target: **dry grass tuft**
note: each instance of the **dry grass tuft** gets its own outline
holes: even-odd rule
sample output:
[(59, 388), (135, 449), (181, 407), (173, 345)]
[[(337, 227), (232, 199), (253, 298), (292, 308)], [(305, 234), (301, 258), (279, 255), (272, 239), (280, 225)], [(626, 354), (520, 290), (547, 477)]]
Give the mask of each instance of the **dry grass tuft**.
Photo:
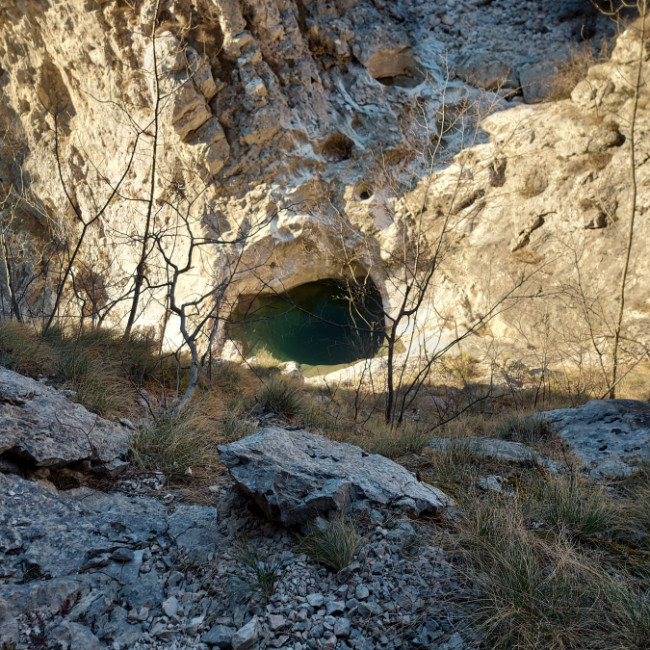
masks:
[(354, 523), (347, 518), (343, 513), (338, 513), (328, 521), (319, 526), (315, 523), (312, 529), (300, 542), (299, 549), (306, 554), (313, 560), (334, 570), (339, 571), (350, 564), (353, 560), (363, 540), (362, 536), (358, 532)]
[(573, 90), (578, 83), (586, 78), (589, 68), (597, 63), (607, 59), (608, 55), (608, 51), (607, 44), (604, 45), (601, 51), (597, 53), (587, 42), (580, 47), (571, 49), (569, 58), (558, 66), (552, 83), (550, 92), (545, 99), (548, 101), (556, 101), (569, 98)]
[(473, 500), (467, 511), (467, 520), (460, 539), (471, 578), (478, 589), (476, 600), (476, 618), (486, 634), (489, 647), (497, 649), (560, 650), (568, 648), (588, 648), (592, 650), (647, 648), (650, 640), (648, 620), (648, 591), (640, 589), (624, 576), (613, 577), (607, 570), (563, 535), (543, 537), (528, 529), (518, 499), (485, 498)]
[(267, 412), (271, 412), (284, 417), (291, 417), (299, 414), (302, 409), (302, 398), (300, 388), (291, 380), (280, 376), (276, 376), (271, 378), (260, 388), (259, 400)]

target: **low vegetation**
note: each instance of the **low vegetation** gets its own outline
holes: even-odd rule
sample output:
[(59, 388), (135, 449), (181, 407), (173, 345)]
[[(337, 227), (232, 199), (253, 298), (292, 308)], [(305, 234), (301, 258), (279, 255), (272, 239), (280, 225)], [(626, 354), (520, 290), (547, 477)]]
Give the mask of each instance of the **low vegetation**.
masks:
[(239, 569), (231, 575), (230, 585), (233, 597), (246, 601), (261, 597), (267, 602), (274, 591), (276, 583), (283, 569), (282, 562), (274, 557), (262, 557), (254, 545), (246, 541), (241, 541), (236, 549), (236, 557)]
[(526, 494), (527, 482), (521, 481), (516, 495), (508, 497), (475, 493), (464, 500), (466, 517), (456, 538), (459, 563), (463, 566), (468, 580), (479, 590), (473, 604), (476, 620), (485, 630), (490, 648), (528, 648), (541, 649), (588, 648), (593, 650), (611, 648), (632, 650), (650, 647), (648, 565), (639, 573), (627, 571), (610, 540), (616, 531), (615, 503), (600, 499), (597, 487), (585, 501), (583, 495), (578, 505), (570, 507), (568, 499), (576, 490), (570, 483), (557, 485), (552, 479), (547, 499), (537, 501), (533, 509)]
[(356, 524), (342, 513), (332, 517), (328, 522), (322, 521), (313, 525), (312, 529), (300, 542), (299, 549), (305, 553), (313, 560), (335, 571), (339, 571), (352, 563), (362, 543), (363, 539), (357, 530)]
[(299, 414), (302, 409), (300, 388), (290, 380), (280, 376), (275, 376), (266, 380), (261, 387), (259, 394), (259, 402), (267, 412), (271, 412), (284, 417), (291, 417)]
[(609, 54), (609, 45), (605, 42), (600, 51), (595, 51), (590, 43), (586, 42), (580, 47), (574, 47), (571, 51), (569, 57), (558, 65), (555, 76), (551, 85), (551, 89), (546, 99), (550, 102), (569, 98), (576, 85), (586, 77), (590, 67), (600, 62), (607, 61)]
[[(545, 421), (535, 416), (536, 410), (576, 405), (598, 394), (598, 385), (590, 391), (584, 377), (546, 376), (539, 380), (521, 375), (495, 389), (495, 383), (482, 379), (480, 365), (470, 356), (447, 360), (417, 397), (399, 427), (384, 423), (381, 399), (354, 386), (301, 384), (281, 375), (276, 362), (264, 356), (249, 366), (220, 362), (207, 369), (186, 407), (179, 413), (174, 407), (188, 380), (182, 361), (160, 356), (157, 342), (136, 335), (127, 341), (109, 330), (68, 331), (54, 326), (44, 335), (20, 323), (0, 321), (0, 363), (69, 392), (70, 396), (105, 417), (128, 417), (139, 424), (131, 444), (135, 472), (160, 472), (194, 498), (210, 498), (207, 488), (222, 471), (216, 446), (253, 434), (259, 424), (279, 421), (308, 426), (311, 431), (390, 457), (418, 474), (419, 479), (448, 491), (461, 507), (462, 517), (436, 522), (439, 538), (467, 582), (468, 608), (484, 631), (487, 648), (514, 648), (530, 650), (638, 650), (650, 648), (650, 466), (624, 480), (597, 483), (585, 475)], [(336, 572), (358, 558), (364, 539), (353, 520), (341, 515), (314, 526), (296, 548)], [(467, 437), (484, 436), (525, 443), (565, 468), (555, 474), (530, 462), (514, 464), (473, 455)], [(250, 597), (270, 598), (282, 565), (260, 556), (246, 543), (238, 551), (240, 570), (234, 580)], [(426, 451), (427, 443), (438, 436), (457, 440), (443, 452)], [(502, 476), (501, 494), (480, 486), (487, 475)]]

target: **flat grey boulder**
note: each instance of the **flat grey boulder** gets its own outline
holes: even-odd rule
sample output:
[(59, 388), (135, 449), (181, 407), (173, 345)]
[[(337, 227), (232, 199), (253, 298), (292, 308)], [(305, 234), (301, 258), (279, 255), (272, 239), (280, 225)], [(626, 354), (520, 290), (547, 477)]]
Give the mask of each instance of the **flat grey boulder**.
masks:
[(534, 449), (522, 443), (486, 437), (469, 437), (465, 438), (439, 438), (431, 440), (424, 451), (443, 452), (449, 452), (456, 451), (468, 454), (478, 458), (492, 458), (500, 461), (516, 463), (532, 462), (539, 465), (555, 469), (555, 463), (545, 459)]
[(650, 402), (617, 399), (619, 400), (593, 400), (578, 408), (559, 409), (545, 412), (540, 414), (571, 447), (582, 463), (584, 468), (591, 471), (594, 477), (620, 477), (632, 474), (638, 470), (638, 463), (643, 460), (650, 460)]
[(269, 427), (243, 439), (218, 448), (223, 462), (239, 486), (254, 499), (266, 516), (287, 525), (303, 523), (318, 515), (334, 510), (342, 510), (348, 505), (363, 500), (382, 506), (390, 506), (405, 510), (415, 516), (434, 512), (453, 503), (451, 499), (441, 491), (416, 479), (414, 475), (396, 463), (382, 456), (369, 454), (353, 445), (331, 441), (305, 431), (289, 431), (276, 427)]
[(4, 368), (0, 368), (0, 455), (7, 454), (13, 459), (29, 462), (37, 467), (60, 468), (79, 461), (89, 461), (94, 468), (115, 473), (126, 466), (125, 458), (128, 452), (128, 432), (123, 426), (106, 420), (90, 412), (80, 404), (73, 403), (56, 390), (34, 380)]

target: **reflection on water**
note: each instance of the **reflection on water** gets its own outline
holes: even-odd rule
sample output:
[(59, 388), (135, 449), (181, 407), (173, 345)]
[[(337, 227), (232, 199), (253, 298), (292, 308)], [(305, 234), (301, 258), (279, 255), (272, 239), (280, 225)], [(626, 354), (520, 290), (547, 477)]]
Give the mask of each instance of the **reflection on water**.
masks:
[(241, 341), (244, 347), (244, 354), (248, 357), (263, 349), (281, 361), (294, 361), (308, 365), (332, 365), (350, 363), (359, 359), (374, 357), (382, 342), (384, 331), (381, 297), (374, 285), (366, 288), (363, 299), (352, 300), (345, 288), (335, 281), (322, 281), (302, 285), (282, 295), (268, 294), (242, 301), (232, 316), (232, 322), (228, 329), (231, 338)]

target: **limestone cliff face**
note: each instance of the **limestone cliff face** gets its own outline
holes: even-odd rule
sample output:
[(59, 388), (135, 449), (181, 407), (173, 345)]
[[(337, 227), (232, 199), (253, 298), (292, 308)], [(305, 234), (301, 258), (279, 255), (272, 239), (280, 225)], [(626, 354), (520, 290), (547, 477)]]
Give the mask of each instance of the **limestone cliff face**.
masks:
[[(367, 0), (171, 0), (161, 3), (89, 0), (59, 4), (29, 0), (10, 0), (0, 10), (0, 175), (3, 223), (13, 290), (3, 277), (3, 308), (10, 310), (10, 294), (23, 298), (22, 311), (47, 315), (52, 309), (57, 278), (70, 260), (85, 222), (84, 239), (72, 266), (60, 309), (123, 325), (131, 303), (136, 267), (144, 252), (143, 285), (136, 326), (161, 328), (169, 299), (166, 284), (174, 281), (174, 301), (196, 317), (209, 315), (217, 300), (223, 315), (240, 294), (279, 289), (343, 274), (370, 274), (390, 311), (398, 304), (403, 287), (405, 255), (421, 237), (433, 246), (444, 223), (447, 232), (422, 323), (426, 333), (453, 332), (482, 314), (524, 274), (538, 270), (520, 293), (544, 295), (544, 301), (523, 302), (493, 321), (491, 334), (521, 340), (520, 325), (530, 334), (547, 312), (556, 318), (598, 297), (606, 321), (613, 310), (630, 212), (630, 77), (638, 57), (632, 32), (620, 38), (611, 62), (595, 67), (567, 101), (524, 106), (511, 87), (524, 83), (531, 102), (535, 76), (583, 20), (580, 9), (566, 14), (566, 3), (530, 3), (530, 10), (514, 17), (505, 1), (442, 4), (412, 0), (397, 3)], [(642, 323), (650, 311), (642, 265), (647, 238), (645, 173), (647, 115), (644, 90), (636, 129), (639, 169), (638, 222), (629, 295), (630, 318)], [(169, 323), (166, 335), (175, 340), (175, 323)], [(585, 290), (576, 294), (577, 270)]]

